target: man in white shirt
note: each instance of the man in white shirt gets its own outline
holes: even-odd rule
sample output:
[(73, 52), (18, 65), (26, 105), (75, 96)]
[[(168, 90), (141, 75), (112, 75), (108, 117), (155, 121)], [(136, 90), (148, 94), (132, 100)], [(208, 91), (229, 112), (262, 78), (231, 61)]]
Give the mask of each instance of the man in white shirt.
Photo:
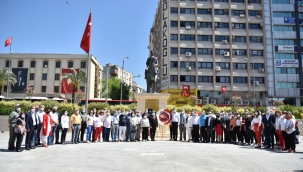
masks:
[(110, 131), (111, 125), (111, 116), (109, 111), (107, 110), (105, 110), (105, 116), (104, 114), (102, 121), (103, 119), (103, 142), (109, 142)]
[(172, 132), (173, 140), (176, 141), (177, 141), (178, 129), (179, 124), (180, 126), (180, 116), (176, 111), (175, 106), (173, 109), (172, 116), (172, 120), (170, 124), (172, 127)]
[(187, 117), (185, 113), (185, 111), (183, 108), (182, 111), (180, 114), (180, 125), (179, 127), (180, 137), (179, 141), (182, 141), (182, 136), (184, 139), (185, 142), (186, 140), (186, 125), (185, 127), (186, 123), (186, 117)]
[(199, 142), (199, 117), (196, 111), (194, 110), (192, 110), (192, 117), (190, 121), (190, 127), (192, 130), (192, 141), (195, 142)]
[(40, 120), (40, 125), (38, 126), (37, 135), (37, 145), (40, 145), (40, 134), (41, 128), (43, 121), (43, 115), (45, 114), (44, 110), (45, 106), (44, 105), (40, 105), (39, 108), (39, 109), (36, 113)]
[(136, 111), (137, 123), (137, 127), (136, 136), (135, 140), (140, 141), (140, 133), (141, 129), (140, 131), (141, 125), (141, 118), (142, 120), (141, 112), (136, 110), (135, 113)]
[(56, 132), (58, 123), (59, 122), (58, 118), (59, 120), (59, 115), (57, 111), (57, 107), (53, 107), (52, 113), (51, 111), (50, 114), (53, 121), (52, 126), (52, 135), (48, 137), (48, 145), (52, 145), (54, 140), (54, 136)]

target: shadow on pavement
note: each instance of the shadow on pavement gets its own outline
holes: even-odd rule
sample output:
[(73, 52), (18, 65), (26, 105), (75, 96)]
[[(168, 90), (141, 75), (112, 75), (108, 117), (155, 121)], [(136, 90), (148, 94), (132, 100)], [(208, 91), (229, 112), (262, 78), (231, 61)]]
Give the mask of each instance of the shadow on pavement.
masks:
[(5, 149), (0, 149), (0, 152), (14, 152), (16, 151)]

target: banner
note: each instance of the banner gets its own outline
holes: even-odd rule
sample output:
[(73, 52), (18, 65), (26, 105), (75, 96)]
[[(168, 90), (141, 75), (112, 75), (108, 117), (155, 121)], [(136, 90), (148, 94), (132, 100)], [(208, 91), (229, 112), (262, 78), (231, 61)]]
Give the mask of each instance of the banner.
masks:
[[(61, 91), (61, 93), (66, 94), (72, 94), (73, 89), (72, 88), (72, 84), (68, 84), (68, 81), (66, 80), (62, 80)], [(62, 67), (62, 71), (61, 76), (62, 76), (67, 73), (68, 74), (73, 75), (72, 72), (72, 70), (70, 69), (63, 69)], [(79, 72), (79, 69), (74, 69), (78, 72)], [(76, 92), (79, 90), (77, 89), (74, 91)]]
[(172, 119), (172, 115), (170, 111), (166, 109), (163, 110), (162, 108), (160, 111), (158, 111), (156, 115), (158, 119), (158, 123), (161, 125), (166, 125), (170, 124), (170, 123)]
[(226, 90), (226, 86), (221, 86), (221, 93), (224, 94), (225, 94)]
[(182, 85), (182, 96), (185, 97), (189, 97), (190, 95), (190, 85)]
[(169, 39), (169, 22), (170, 22), (168, 18), (169, 12), (169, 2), (171, 1), (165, 0), (160, 0), (162, 9), (161, 15), (162, 13), (161, 20), (161, 29), (162, 33), (160, 34), (161, 36), (161, 47), (162, 51), (161, 56), (161, 71), (160, 69), (161, 76), (160, 81), (161, 79), (161, 90), (166, 90), (168, 87), (169, 76), (168, 73), (169, 69), (168, 68), (169, 63), (168, 59), (169, 51), (168, 47)]
[(27, 80), (28, 72), (28, 68), (12, 68), (12, 72), (16, 75), (17, 83), (13, 85), (11, 85), (11, 92), (14, 93), (24, 93), (25, 89), (27, 86)]
[(276, 59), (275, 61), (276, 67), (299, 67), (299, 61), (296, 59)]

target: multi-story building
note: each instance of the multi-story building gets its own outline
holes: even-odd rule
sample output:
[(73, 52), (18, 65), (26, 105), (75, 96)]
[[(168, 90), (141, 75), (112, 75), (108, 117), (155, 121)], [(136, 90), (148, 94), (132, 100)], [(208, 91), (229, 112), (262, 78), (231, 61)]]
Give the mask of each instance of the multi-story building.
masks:
[[(123, 77), (123, 82), (124, 82), (128, 85), (132, 86), (132, 82), (134, 77), (132, 73), (128, 71), (126, 71), (126, 70), (119, 67), (118, 65), (108, 64), (108, 77), (109, 79), (113, 77), (115, 77), (121, 80), (122, 80)], [(103, 66), (104, 69), (102, 75), (103, 78), (106, 79), (106, 72), (107, 66)]]
[[(148, 48), (155, 53), (159, 60), (160, 78), (159, 88), (161, 92), (171, 93), (168, 104), (183, 105), (189, 103), (189, 99), (181, 96), (182, 85), (190, 85), (191, 95), (197, 95), (199, 103), (204, 104), (210, 103), (217, 104), (232, 104), (232, 96), (236, 95), (240, 95), (243, 101), (239, 104), (250, 105), (255, 101), (257, 105), (265, 105), (267, 98), (267, 55), (266, 46), (273, 41), (267, 40), (265, 36), (266, 29), (264, 21), (265, 17), (264, 6), (264, 1), (258, 0), (160, 0), (156, 11), (155, 18), (150, 34), (150, 42)], [(226, 88), (225, 94), (221, 94), (224, 88)]]
[(265, 21), (269, 21), (265, 25), (268, 31), (266, 36), (269, 41), (267, 41), (267, 53), (268, 91), (269, 98), (290, 98), (295, 99), (296, 106), (300, 106), (300, 100), (303, 96), (302, 63), (302, 51), (303, 37), (301, 34), (303, 31), (303, 27), (302, 23), (303, 19), (303, 0), (273, 0), (264, 2), (265, 4)]
[[(47, 97), (71, 98), (71, 87), (67, 85), (64, 81), (60, 81), (61, 76), (65, 73), (71, 73), (70, 67), (77, 70), (81, 70), (87, 73), (86, 63), (87, 61), (87, 55), (83, 54), (40, 54), (0, 54), (0, 59), (2, 63), (0, 63), (0, 69), (6, 68), (10, 68), (17, 77), (17, 84), (16, 84), (10, 88), (9, 97), (24, 97), (28, 96), (23, 91), (29, 86), (33, 87), (35, 91), (34, 96)], [(89, 98), (99, 98), (102, 87), (102, 72), (103, 68), (97, 60), (93, 55), (91, 55), (90, 68), (90, 81)], [(86, 93), (86, 83), (81, 83), (79, 89)], [(6, 96), (7, 88), (6, 84), (2, 89), (2, 95)]]

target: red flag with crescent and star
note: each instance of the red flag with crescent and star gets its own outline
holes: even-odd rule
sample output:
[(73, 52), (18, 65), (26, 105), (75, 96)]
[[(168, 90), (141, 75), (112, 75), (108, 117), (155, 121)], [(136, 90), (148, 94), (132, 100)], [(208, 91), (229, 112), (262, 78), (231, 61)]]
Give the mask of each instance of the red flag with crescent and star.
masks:
[(190, 95), (190, 85), (182, 85), (182, 96), (185, 97), (189, 97)]
[(6, 47), (10, 45), (12, 41), (12, 38), (8, 38), (5, 42), (5, 46), (3, 47)]
[(221, 90), (222, 94), (225, 94), (226, 90), (226, 86), (221, 86)]
[(90, 51), (90, 42), (91, 38), (92, 24), (92, 12), (90, 12), (86, 27), (81, 41), (80, 47), (87, 53), (91, 52)]

